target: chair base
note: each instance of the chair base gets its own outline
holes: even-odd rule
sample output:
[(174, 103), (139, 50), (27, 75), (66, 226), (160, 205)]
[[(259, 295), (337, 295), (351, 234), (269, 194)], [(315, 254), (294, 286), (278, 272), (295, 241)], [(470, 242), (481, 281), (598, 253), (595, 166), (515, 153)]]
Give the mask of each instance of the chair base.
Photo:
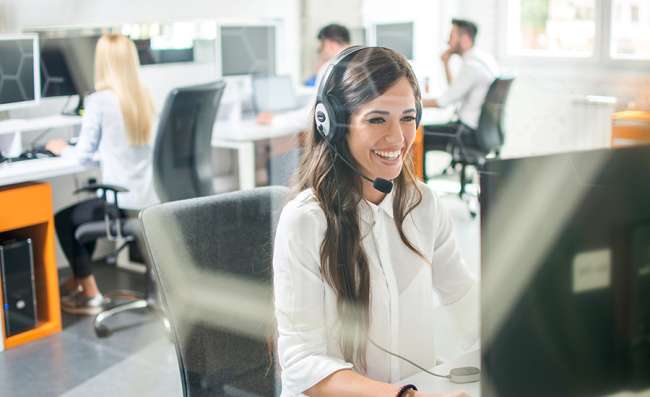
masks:
[[(138, 310), (147, 310), (159, 313), (159, 312), (154, 302), (144, 299), (138, 299), (131, 301), (122, 303), (117, 305), (98, 314), (94, 320), (93, 325), (96, 336), (102, 338), (110, 336), (113, 332), (110, 328), (106, 326), (105, 322), (111, 318), (121, 313)], [(159, 314), (163, 322), (165, 324), (166, 319), (160, 314)]]
[[(475, 218), (478, 214), (478, 198), (477, 193), (467, 189), (467, 185), (473, 185), (473, 177), (468, 176), (467, 167), (471, 166), (475, 168), (473, 164), (462, 163), (452, 159), (450, 163), (438, 176), (448, 177), (458, 173), (459, 178), (458, 182), (459, 186), (458, 190), (454, 192), (449, 191), (444, 193), (450, 195), (452, 194), (457, 196), (465, 203), (471, 218)], [(424, 182), (426, 183), (430, 179), (425, 173)], [(462, 168), (458, 170), (457, 166)], [(435, 178), (436, 176), (431, 177)]]

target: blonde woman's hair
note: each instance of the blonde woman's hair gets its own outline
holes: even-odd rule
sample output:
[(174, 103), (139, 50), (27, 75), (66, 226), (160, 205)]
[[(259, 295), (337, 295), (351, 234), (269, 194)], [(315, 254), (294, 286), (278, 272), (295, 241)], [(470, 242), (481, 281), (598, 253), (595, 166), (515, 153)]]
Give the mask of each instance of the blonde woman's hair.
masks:
[(151, 130), (153, 123), (154, 109), (153, 102), (148, 92), (142, 84), (139, 75), (139, 61), (134, 43), (128, 38), (119, 34), (104, 34), (97, 42), (95, 57), (95, 91), (110, 90), (117, 96), (124, 121), (127, 136), (127, 140), (130, 145), (141, 145), (150, 143)]

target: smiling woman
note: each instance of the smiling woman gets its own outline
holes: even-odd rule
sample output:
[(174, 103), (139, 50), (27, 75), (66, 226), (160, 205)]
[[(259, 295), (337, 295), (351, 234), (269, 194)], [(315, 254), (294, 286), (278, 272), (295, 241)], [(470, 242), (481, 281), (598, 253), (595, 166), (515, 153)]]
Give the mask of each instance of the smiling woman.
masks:
[[(416, 114), (414, 90), (406, 77), (402, 77), (382, 95), (361, 106), (351, 115), (347, 143), (353, 157), (359, 165), (364, 174), (389, 180), (397, 179), (401, 172), (406, 158), (414, 141), (416, 132)], [(377, 205), (383, 198), (383, 194), (364, 182), (363, 186), (364, 196)]]
[(282, 369), (282, 396), (429, 396), (406, 385), (401, 387), (395, 384), (418, 370), (396, 357), (403, 356), (425, 368), (435, 365), (433, 304), (435, 292), (443, 303), (456, 308), (473, 299), (467, 299), (476, 288), (474, 279), (467, 271), (454, 242), (450, 219), (433, 192), (415, 179), (410, 151), (421, 112), (418, 84), (408, 62), (393, 50), (376, 47), (353, 47), (343, 51), (330, 65), (319, 88), (312, 134), (308, 137), (304, 155), (296, 175), (294, 199), (284, 208), (277, 228), (273, 263), (276, 315), (278, 327), (278, 356)]

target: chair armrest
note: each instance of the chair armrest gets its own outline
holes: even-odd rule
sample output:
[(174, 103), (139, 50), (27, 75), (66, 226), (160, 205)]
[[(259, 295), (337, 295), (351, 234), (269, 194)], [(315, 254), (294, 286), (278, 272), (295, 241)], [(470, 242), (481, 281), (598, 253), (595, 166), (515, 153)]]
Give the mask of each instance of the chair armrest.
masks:
[(78, 194), (82, 192), (86, 192), (107, 191), (105, 190), (111, 191), (115, 194), (124, 192), (128, 192), (129, 190), (123, 187), (115, 185), (105, 184), (98, 184), (90, 184), (77, 189), (72, 194)]

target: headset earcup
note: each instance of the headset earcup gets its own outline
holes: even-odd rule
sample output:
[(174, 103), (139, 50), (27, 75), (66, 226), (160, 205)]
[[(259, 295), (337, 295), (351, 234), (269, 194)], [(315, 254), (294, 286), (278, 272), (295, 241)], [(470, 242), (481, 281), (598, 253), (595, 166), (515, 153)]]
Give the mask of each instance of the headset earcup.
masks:
[(330, 142), (336, 142), (344, 136), (347, 130), (348, 119), (347, 112), (336, 96), (332, 95), (327, 96), (331, 111), (332, 118), (330, 119), (331, 131)]
[(316, 128), (316, 132), (321, 134), (322, 137), (327, 140), (331, 140), (331, 136), (333, 132), (333, 124), (331, 116), (333, 113), (326, 100), (316, 104), (314, 112), (314, 119)]

